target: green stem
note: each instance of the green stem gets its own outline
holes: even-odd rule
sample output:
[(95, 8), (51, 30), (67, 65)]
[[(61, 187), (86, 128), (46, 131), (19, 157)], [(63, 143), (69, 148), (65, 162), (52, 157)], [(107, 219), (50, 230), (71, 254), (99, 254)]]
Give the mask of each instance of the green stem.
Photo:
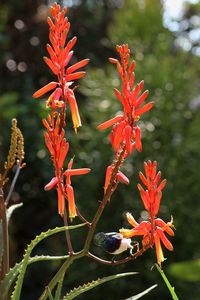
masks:
[(124, 150), (125, 152), (125, 148), (124, 146), (121, 152), (116, 160), (114, 164), (114, 168), (112, 174), (111, 179), (105, 194), (101, 203), (94, 217), (88, 232), (83, 250), (77, 253), (75, 253), (67, 259), (52, 279), (48, 285), (48, 288), (47, 290), (47, 286), (43, 293), (40, 297), (39, 300), (43, 300), (47, 299), (48, 296), (48, 289), (52, 290), (56, 285), (59, 280), (60, 280), (72, 263), (76, 260), (88, 255), (88, 253), (93, 237), (96, 227), (97, 224), (103, 212), (106, 205), (109, 201), (113, 192), (113, 188), (115, 184), (116, 177), (123, 160)]
[(8, 228), (6, 211), (6, 207), (4, 199), (4, 196), (2, 188), (0, 188), (0, 218), (2, 221), (2, 226), (3, 244), (3, 251), (2, 268), (0, 278), (3, 279), (5, 275), (9, 270), (9, 245), (8, 232)]
[(156, 264), (156, 267), (159, 272), (161, 275), (165, 283), (171, 294), (173, 300), (179, 300), (175, 292), (174, 287), (172, 287), (163, 270)]
[(123, 157), (125, 151), (125, 147), (124, 146), (120, 154), (115, 163), (110, 182), (107, 189), (102, 201), (101, 202), (95, 215), (92, 222), (87, 235), (84, 247), (84, 252), (87, 254), (89, 250), (93, 237), (97, 224), (103, 212), (106, 205), (109, 201), (112, 195), (113, 191), (113, 186), (114, 186), (117, 174), (122, 163)]

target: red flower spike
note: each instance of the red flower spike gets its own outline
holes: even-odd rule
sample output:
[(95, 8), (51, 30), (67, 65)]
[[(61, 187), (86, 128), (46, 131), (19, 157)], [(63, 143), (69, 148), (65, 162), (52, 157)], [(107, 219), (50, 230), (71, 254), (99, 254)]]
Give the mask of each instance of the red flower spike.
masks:
[[(130, 54), (130, 50), (126, 44), (116, 46), (116, 49), (121, 59), (109, 58), (110, 62), (116, 65), (118, 73), (122, 83), (122, 90), (120, 91), (115, 88), (114, 91), (117, 97), (123, 106), (123, 115), (121, 119), (116, 121), (112, 119), (101, 124), (98, 128), (101, 130), (113, 126), (110, 136), (110, 140), (115, 151), (117, 155), (124, 145), (125, 143), (127, 146), (127, 151), (124, 155), (125, 159), (136, 147), (138, 151), (142, 151), (142, 146), (140, 138), (140, 133), (138, 129), (137, 122), (142, 114), (149, 110), (152, 106), (152, 102), (146, 104), (142, 107), (139, 107), (148, 96), (148, 91), (145, 91), (141, 96), (140, 93), (144, 85), (144, 80), (134, 86), (135, 76), (133, 72), (136, 65), (135, 61), (132, 61), (129, 65)], [(128, 142), (128, 136), (126, 130), (122, 132), (121, 138), (118, 137), (117, 140), (121, 142), (116, 145), (115, 141), (116, 135), (118, 130), (115, 127), (115, 125), (120, 126), (118, 123), (124, 122), (126, 123), (126, 126), (130, 126), (132, 133)]]
[(47, 106), (52, 108), (53, 111), (62, 111), (62, 114), (59, 131), (60, 132), (62, 127), (65, 125), (65, 110), (68, 101), (73, 115), (72, 120), (74, 124), (75, 132), (81, 124), (80, 118), (76, 101), (74, 93), (69, 99), (66, 95), (68, 93), (68, 89), (71, 84), (74, 84), (71, 81), (81, 78), (86, 74), (82, 71), (73, 73), (75, 71), (87, 65), (89, 61), (88, 59), (84, 59), (73, 65), (68, 68), (66, 68), (70, 61), (73, 55), (72, 49), (76, 42), (78, 38), (74, 37), (66, 43), (67, 38), (70, 27), (70, 24), (65, 16), (67, 9), (63, 8), (63, 9), (58, 5), (54, 3), (50, 10), (52, 17), (47, 20), (49, 27), (49, 36), (50, 44), (47, 44), (47, 50), (50, 57), (44, 57), (44, 60), (53, 73), (57, 76), (58, 82), (54, 84), (51, 83), (34, 93), (33, 97), (37, 98), (43, 95), (49, 91), (55, 89), (58, 85), (60, 90), (56, 89), (55, 93), (53, 92), (49, 98), (47, 104)]
[(131, 229), (120, 229), (120, 233), (126, 238), (130, 238), (136, 236), (142, 236), (142, 246), (144, 251), (153, 246), (155, 246), (156, 254), (157, 258), (157, 262), (161, 267), (161, 263), (165, 260), (164, 257), (161, 242), (168, 250), (172, 251), (173, 247), (171, 243), (166, 236), (166, 233), (173, 237), (174, 231), (173, 218), (170, 222), (166, 223), (161, 219), (155, 217), (158, 213), (160, 206), (160, 202), (162, 197), (162, 193), (161, 191), (164, 187), (166, 183), (166, 179), (161, 181), (160, 185), (158, 185), (161, 178), (161, 172), (157, 172), (157, 161), (152, 162), (148, 160), (149, 161), (144, 163), (145, 175), (141, 172), (139, 174), (140, 179), (147, 189), (145, 191), (139, 183), (138, 188), (141, 198), (145, 208), (148, 212), (148, 221), (142, 221), (141, 223), (137, 223), (130, 213), (127, 213), (126, 216), (129, 223), (133, 228)]

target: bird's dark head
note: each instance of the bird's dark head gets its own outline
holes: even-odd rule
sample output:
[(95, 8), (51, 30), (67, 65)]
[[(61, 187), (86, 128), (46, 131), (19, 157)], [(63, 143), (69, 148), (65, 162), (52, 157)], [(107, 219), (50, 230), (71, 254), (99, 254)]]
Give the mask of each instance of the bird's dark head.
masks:
[(101, 232), (97, 233), (94, 237), (94, 242), (97, 246), (101, 246), (105, 243), (106, 239), (106, 237), (105, 233)]

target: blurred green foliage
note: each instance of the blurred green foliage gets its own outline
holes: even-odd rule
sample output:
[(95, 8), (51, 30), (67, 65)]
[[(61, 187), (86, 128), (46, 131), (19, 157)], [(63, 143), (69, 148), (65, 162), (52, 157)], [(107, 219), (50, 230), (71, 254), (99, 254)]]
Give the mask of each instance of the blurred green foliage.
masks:
[[(122, 215), (126, 211), (132, 212), (137, 219), (141, 219), (143, 208), (136, 187), (138, 180), (138, 173), (143, 167), (143, 161), (147, 159), (156, 160), (168, 183), (163, 195), (161, 215), (168, 222), (172, 213), (177, 231), (173, 240), (174, 252), (165, 254), (168, 259), (164, 266), (176, 262), (198, 258), (200, 251), (199, 229), (200, 217), (200, 207), (198, 203), (200, 195), (199, 175), (200, 163), (200, 135), (199, 56), (194, 55), (192, 49), (197, 47), (195, 43), (190, 51), (184, 51), (176, 40), (184, 31), (170, 32), (163, 24), (163, 2), (147, 0), (141, 1), (123, 0), (95, 1), (75, 1), (68, 14), (72, 27), (71, 37), (76, 34), (78, 38), (74, 60), (88, 57), (92, 60), (87, 70), (87, 77), (80, 82), (77, 97), (83, 125), (76, 136), (73, 131), (69, 114), (67, 135), (71, 143), (69, 158), (75, 155), (74, 166), (91, 167), (93, 173), (73, 180), (78, 207), (87, 218), (91, 219), (102, 197), (105, 169), (114, 156), (109, 143), (109, 131), (99, 133), (95, 126), (114, 115), (122, 109), (113, 92), (114, 87), (121, 87), (115, 67), (108, 63), (107, 57), (116, 57), (115, 44), (129, 43), (133, 58), (137, 61), (136, 74), (136, 82), (145, 79), (145, 88), (150, 90), (149, 99), (155, 101), (155, 106), (140, 122), (143, 140), (143, 153), (134, 153), (124, 166), (124, 171), (132, 183), (127, 187), (120, 185), (101, 220), (97, 230), (115, 231), (126, 224)], [(48, 7), (46, 1), (24, 1), (10, 0), (0, 2), (0, 56), (1, 82), (0, 105), (0, 163), (5, 159), (9, 144), (9, 130), (11, 118), (16, 117), (25, 137), (26, 157), (27, 167), (22, 172), (12, 199), (15, 204), (23, 200), (24, 204), (13, 216), (10, 232), (11, 238), (12, 263), (21, 259), (25, 245), (39, 232), (63, 224), (57, 213), (56, 194), (52, 191), (47, 193), (42, 190), (54, 173), (43, 140), (43, 130), (40, 119), (47, 114), (44, 100), (33, 100), (31, 96), (33, 92), (53, 78), (42, 60), (48, 38), (48, 28), (46, 22)], [(169, 299), (169, 294), (156, 271), (149, 271), (155, 260), (155, 253), (150, 251), (136, 261), (116, 268), (115, 272), (139, 271), (140, 275), (133, 279), (126, 278), (111, 284), (106, 289), (106, 299), (113, 300), (122, 299), (137, 293), (155, 283), (159, 283), (158, 287), (148, 295), (146, 299)], [(57, 262), (49, 264), (45, 263), (29, 267), (23, 290), (23, 299), (37, 299), (43, 286), (47, 284), (52, 275), (59, 266)], [(113, 274), (112, 269), (84, 259), (71, 267), (70, 277), (66, 281), (65, 290), (96, 278)], [(194, 282), (187, 283), (179, 278), (172, 282), (180, 299), (189, 299), (198, 300), (200, 296), (200, 286)], [(66, 254), (65, 239), (51, 238), (37, 249), (38, 254)], [(187, 6), (181, 19), (177, 20), (177, 24), (199, 16), (200, 4)], [(79, 299), (102, 299), (105, 294), (105, 288), (99, 287), (95, 292), (91, 292)], [(85, 228), (82, 234), (74, 233), (72, 238), (77, 250), (81, 249), (85, 234)], [(103, 257), (109, 257), (93, 246), (93, 251)], [(189, 36), (190, 28), (184, 32)], [(71, 6), (72, 1), (64, 1)]]

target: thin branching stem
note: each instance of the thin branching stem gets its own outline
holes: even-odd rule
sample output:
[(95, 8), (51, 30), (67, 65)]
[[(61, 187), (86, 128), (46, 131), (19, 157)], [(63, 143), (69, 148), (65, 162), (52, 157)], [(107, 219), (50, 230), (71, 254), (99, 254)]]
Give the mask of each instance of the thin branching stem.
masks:
[(16, 170), (15, 175), (12, 181), (9, 192), (6, 198), (5, 203), (6, 207), (8, 207), (9, 201), (10, 199), (16, 184), (16, 182), (19, 176), (21, 168), (20, 164), (18, 162)]

